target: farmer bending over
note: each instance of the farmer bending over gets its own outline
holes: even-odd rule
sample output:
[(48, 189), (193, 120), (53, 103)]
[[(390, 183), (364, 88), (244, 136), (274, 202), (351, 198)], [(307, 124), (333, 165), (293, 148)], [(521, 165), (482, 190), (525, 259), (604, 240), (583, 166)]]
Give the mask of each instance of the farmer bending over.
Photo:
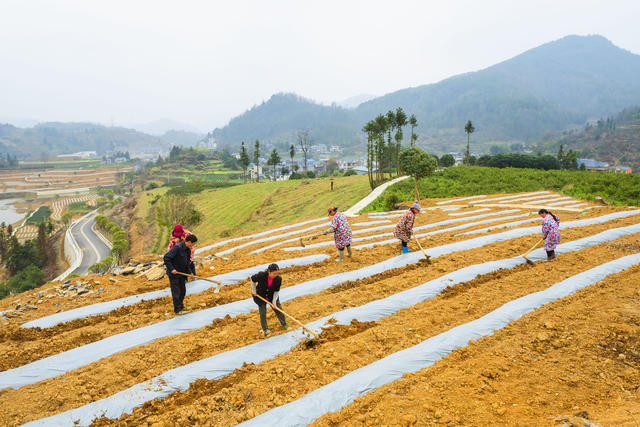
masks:
[(186, 286), (185, 284), (187, 277), (178, 273), (188, 274), (189, 278), (193, 278), (195, 271), (194, 265), (191, 259), (191, 252), (197, 239), (195, 235), (191, 234), (186, 237), (184, 241), (173, 246), (164, 256), (164, 261), (168, 275), (173, 302), (174, 310), (175, 314), (182, 314), (188, 312), (183, 303), (186, 293)]
[(335, 259), (338, 263), (343, 261), (345, 246), (347, 249), (348, 257), (352, 257), (352, 251), (350, 246), (352, 238), (352, 232), (351, 227), (346, 217), (343, 213), (337, 211), (337, 207), (330, 207), (327, 214), (333, 218), (330, 224), (330, 228), (322, 234), (326, 235), (330, 232), (334, 232), (334, 238), (335, 244), (339, 252), (339, 257)]
[(266, 271), (259, 272), (251, 277), (251, 283), (253, 299), (259, 308), (260, 321), (264, 336), (270, 335), (266, 319), (266, 303), (256, 296), (261, 297), (268, 301), (269, 305), (271, 306), (282, 326), (287, 330), (291, 329), (287, 323), (284, 315), (275, 308), (282, 309), (279, 299), (279, 292), (282, 280), (279, 274), (279, 268), (277, 264), (273, 263), (268, 266)]
[(401, 244), (402, 254), (410, 252), (408, 245), (413, 233), (413, 227), (416, 214), (420, 212), (421, 208), (418, 202), (419, 201), (415, 201), (410, 209), (407, 211), (405, 213), (397, 224), (394, 230), (394, 236), (400, 240)]
[(556, 258), (555, 249), (560, 241), (559, 222), (559, 218), (551, 212), (544, 209), (539, 209), (539, 215), (543, 218), (542, 225), (542, 238), (545, 239), (545, 243), (544, 248), (547, 254), (547, 261), (551, 262)]

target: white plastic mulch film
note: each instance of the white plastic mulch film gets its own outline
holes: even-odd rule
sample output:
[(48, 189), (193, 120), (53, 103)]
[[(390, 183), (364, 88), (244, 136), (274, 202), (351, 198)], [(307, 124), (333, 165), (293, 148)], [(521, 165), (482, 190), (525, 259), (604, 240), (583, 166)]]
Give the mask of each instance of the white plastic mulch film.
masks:
[(326, 413), (338, 411), (359, 397), (401, 378), (406, 373), (417, 372), (432, 365), (456, 349), (466, 346), (468, 342), (486, 336), (544, 305), (568, 296), (609, 276), (640, 264), (640, 254), (634, 254), (601, 265), (557, 283), (546, 290), (530, 294), (507, 303), (486, 315), (428, 339), (417, 345), (395, 353), (371, 364), (352, 372), (325, 386), (318, 389), (291, 403), (275, 408), (239, 425), (248, 427), (268, 425), (275, 419), (279, 426), (294, 426), (307, 425)]
[[(66, 372), (94, 362), (110, 355), (166, 337), (202, 328), (217, 318), (230, 317), (248, 313), (256, 309), (252, 299), (245, 299), (176, 317), (154, 324), (122, 333), (79, 347), (9, 370), (0, 372), (0, 389), (7, 387), (16, 388), (60, 375)], [(303, 296), (313, 294), (348, 281), (354, 281), (373, 276), (380, 273), (419, 262), (423, 257), (422, 252), (412, 252), (352, 271), (335, 274), (282, 289), (280, 299), (284, 302)], [(481, 247), (490, 244), (539, 232), (539, 226), (512, 230), (492, 235), (485, 236), (427, 249), (427, 254), (433, 258), (454, 252)], [(617, 212), (599, 217), (564, 223), (564, 227), (580, 227), (604, 222), (633, 215), (639, 214), (640, 210)]]
[[(21, 325), (22, 328), (29, 328), (33, 327), (48, 328), (60, 323), (105, 313), (144, 301), (171, 296), (171, 292), (168, 288), (104, 302), (89, 305), (32, 320)], [(213, 276), (208, 278), (221, 282), (221, 286), (235, 284), (245, 280), (258, 272), (266, 269), (269, 263)], [(286, 268), (294, 266), (308, 265), (326, 260), (330, 256), (321, 254), (277, 261), (280, 268)], [(187, 283), (187, 295), (202, 293), (218, 285), (204, 280), (196, 280)]]
[[(193, 381), (200, 378), (215, 380), (229, 374), (246, 363), (259, 363), (289, 351), (305, 338), (301, 331), (297, 330), (207, 358), (169, 371), (153, 379), (135, 386), (109, 397), (57, 415), (30, 423), (30, 425), (70, 425), (75, 420), (80, 420), (80, 425), (87, 425), (96, 417), (105, 416), (109, 418), (117, 418), (150, 400), (164, 397), (177, 390), (186, 390)], [(327, 316), (306, 325), (313, 330), (320, 333), (322, 327), (328, 326), (329, 319), (334, 319), (339, 324), (349, 324), (354, 318), (361, 322), (375, 321), (421, 302), (431, 299), (448, 287), (472, 280), (478, 276), (500, 270), (513, 268), (526, 262), (521, 256), (469, 266), (447, 274), (418, 286), (376, 301), (361, 306), (350, 308)], [(608, 230), (577, 240), (559, 245), (556, 250), (559, 254), (577, 251), (595, 245), (604, 243), (632, 234), (640, 233), (640, 224)], [(545, 259), (546, 255), (540, 248), (529, 255), (529, 259), (536, 261)]]

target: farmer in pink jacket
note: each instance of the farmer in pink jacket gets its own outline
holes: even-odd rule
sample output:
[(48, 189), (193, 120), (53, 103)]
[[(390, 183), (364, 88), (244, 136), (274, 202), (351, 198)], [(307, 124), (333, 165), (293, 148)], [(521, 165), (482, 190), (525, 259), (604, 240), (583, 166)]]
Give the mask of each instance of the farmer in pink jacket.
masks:
[(416, 214), (420, 212), (421, 208), (418, 202), (419, 201), (415, 201), (411, 208), (407, 211), (405, 213), (401, 218), (394, 230), (394, 236), (401, 241), (401, 247), (403, 255), (410, 252), (408, 245), (413, 233), (413, 227), (415, 219)]
[(330, 232), (334, 232), (334, 238), (335, 244), (339, 252), (339, 257), (335, 259), (338, 262), (343, 262), (344, 250), (346, 246), (348, 258), (352, 256), (351, 244), (352, 238), (352, 229), (346, 217), (343, 213), (337, 211), (337, 207), (330, 207), (327, 214), (333, 218), (330, 224), (330, 228), (322, 234), (326, 235)]
[(542, 225), (542, 238), (545, 239), (545, 243), (544, 248), (547, 254), (547, 261), (552, 261), (556, 258), (555, 249), (560, 242), (559, 221), (558, 217), (545, 209), (539, 209), (539, 215), (543, 218)]

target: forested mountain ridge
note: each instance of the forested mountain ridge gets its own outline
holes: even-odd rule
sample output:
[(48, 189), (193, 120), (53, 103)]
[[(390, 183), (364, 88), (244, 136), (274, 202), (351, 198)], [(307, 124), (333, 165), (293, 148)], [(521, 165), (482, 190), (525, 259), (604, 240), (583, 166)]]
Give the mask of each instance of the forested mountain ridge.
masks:
[(466, 139), (463, 127), (467, 120), (472, 120), (478, 131), (472, 136), (476, 142), (499, 141), (531, 141), (539, 138), (547, 131), (555, 131), (584, 125), (589, 118), (612, 115), (629, 105), (640, 104), (640, 56), (619, 48), (602, 36), (568, 36), (527, 51), (515, 57), (480, 71), (454, 76), (437, 83), (400, 90), (360, 104), (357, 108), (349, 110), (334, 106), (324, 106), (291, 94), (279, 94), (230, 121), (227, 126), (214, 130), (214, 135), (219, 141), (235, 143), (244, 140), (262, 139), (284, 145), (293, 142), (296, 129), (310, 128), (315, 142), (345, 144), (364, 143), (363, 125), (378, 114), (401, 106), (407, 114), (415, 114), (418, 120), (419, 144), (433, 150), (446, 151), (461, 146)]

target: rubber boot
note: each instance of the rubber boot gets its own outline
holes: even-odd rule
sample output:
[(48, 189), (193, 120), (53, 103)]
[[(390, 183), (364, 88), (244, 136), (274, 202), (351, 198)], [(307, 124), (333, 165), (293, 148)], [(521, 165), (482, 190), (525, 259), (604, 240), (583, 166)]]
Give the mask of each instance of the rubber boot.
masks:
[(352, 256), (352, 251), (351, 246), (347, 246), (347, 255), (350, 259)]
[(410, 251), (409, 250), (407, 246), (403, 246), (401, 247), (402, 249), (402, 254), (406, 254)]
[(339, 250), (339, 254), (338, 258), (336, 258), (335, 262), (342, 262), (344, 257), (344, 249), (340, 249), (342, 250)]

